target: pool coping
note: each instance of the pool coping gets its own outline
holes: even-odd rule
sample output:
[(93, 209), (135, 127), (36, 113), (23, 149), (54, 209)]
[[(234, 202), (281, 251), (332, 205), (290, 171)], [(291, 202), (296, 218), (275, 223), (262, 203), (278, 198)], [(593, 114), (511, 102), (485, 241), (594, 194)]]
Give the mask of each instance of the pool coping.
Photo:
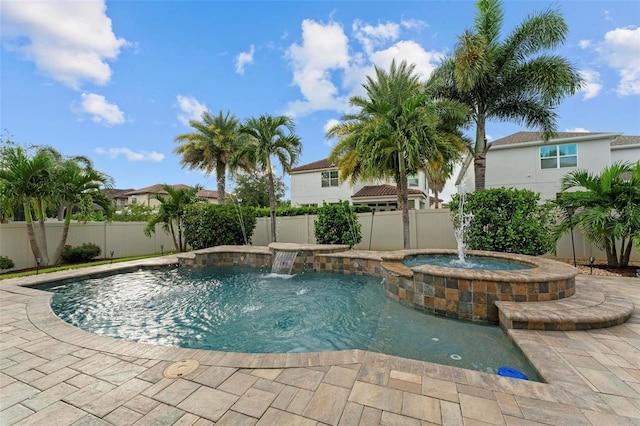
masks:
[[(509, 335), (547, 383), (527, 382), (476, 371), (359, 350), (297, 354), (243, 354), (160, 346), (121, 340), (93, 334), (74, 327), (57, 317), (50, 308), (51, 293), (24, 286), (84, 276), (130, 270), (140, 267), (152, 267), (177, 264), (177, 256), (166, 256), (161, 258), (88, 268), (81, 270), (62, 271), (50, 274), (0, 281), (0, 290), (29, 297), (26, 307), (28, 319), (34, 326), (58, 341), (79, 347), (126, 357), (176, 361), (186, 359), (196, 359), (202, 365), (257, 369), (318, 367), (358, 364), (376, 366), (445, 381), (453, 382), (461, 386), (471, 386), (522, 397), (530, 397), (594, 410), (613, 415), (613, 409), (597, 397), (598, 392), (575, 367), (568, 363), (557, 351), (544, 349), (545, 344), (535, 337), (539, 333), (554, 333), (529, 330), (508, 330)], [(351, 252), (349, 256), (357, 257), (362, 254)], [(371, 258), (378, 256), (370, 253)]]

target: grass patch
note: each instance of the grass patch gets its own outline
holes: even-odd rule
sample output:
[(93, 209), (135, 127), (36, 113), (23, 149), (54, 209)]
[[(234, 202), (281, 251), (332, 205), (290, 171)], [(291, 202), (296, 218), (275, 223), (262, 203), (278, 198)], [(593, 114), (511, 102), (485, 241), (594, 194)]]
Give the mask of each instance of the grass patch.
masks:
[(39, 270), (33, 269), (5, 273), (0, 275), (0, 280), (12, 278), (16, 278), (30, 276), (38, 274), (42, 274), (59, 271), (77, 269), (92, 266), (97, 266), (106, 264), (123, 262), (143, 259), (156, 257), (160, 257), (160, 254), (152, 254), (150, 255), (146, 255), (126, 257), (100, 260), (85, 263), (73, 264), (69, 264), (57, 266), (40, 268)]

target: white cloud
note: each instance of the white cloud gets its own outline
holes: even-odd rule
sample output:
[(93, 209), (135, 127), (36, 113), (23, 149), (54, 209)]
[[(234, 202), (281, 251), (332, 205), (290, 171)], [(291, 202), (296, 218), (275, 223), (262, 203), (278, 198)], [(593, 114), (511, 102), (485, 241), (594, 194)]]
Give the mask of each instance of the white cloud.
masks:
[(616, 90), (618, 94), (622, 96), (631, 95), (640, 95), (640, 53), (640, 27), (628, 27), (626, 28), (618, 28), (606, 33), (603, 41), (598, 44), (597, 50), (608, 66), (614, 69), (619, 70), (620, 80)]
[(422, 28), (428, 27), (428, 25), (423, 21), (412, 18), (407, 20), (403, 19), (402, 18), (401, 23), (402, 27), (409, 29), (417, 28), (421, 29)]
[(575, 128), (569, 128), (565, 129), (565, 132), (584, 133), (590, 133), (590, 130), (584, 129), (586, 128), (577, 127)]
[(373, 53), (370, 57), (371, 62), (380, 68), (387, 70), (390, 68), (391, 62), (395, 59), (396, 63), (400, 63), (403, 60), (410, 64), (416, 64), (415, 71), (424, 81), (428, 78), (444, 55), (442, 53), (430, 51), (426, 51), (421, 45), (413, 41), (401, 41), (386, 49)]
[(591, 70), (580, 70), (579, 73), (584, 80), (585, 83), (582, 89), (580, 90), (584, 95), (583, 99), (586, 100), (596, 97), (600, 92), (602, 88), (601, 80), (600, 75), (597, 71)]
[[(323, 127), (323, 130), (325, 134), (329, 131), (329, 129), (335, 126), (336, 125), (341, 123), (341, 121), (336, 119), (329, 119), (325, 124)], [(328, 138), (325, 140), (325, 144), (331, 147), (332, 146), (334, 145), (335, 141), (333, 138)]]
[(352, 25), (352, 29), (354, 33), (354, 37), (361, 43), (367, 55), (371, 55), (375, 47), (382, 45), (389, 41), (394, 41), (399, 38), (400, 28), (398, 24), (389, 22), (385, 24), (379, 24), (375, 26), (368, 24), (364, 24), (359, 20), (355, 20)]
[(604, 13), (604, 19), (607, 21), (613, 21), (613, 18), (612, 18), (609, 10), (604, 10), (603, 15)]
[(104, 85), (110, 80), (112, 72), (107, 61), (116, 59), (120, 52), (121, 47), (129, 45), (125, 38), (119, 38), (113, 33), (111, 20), (106, 14), (106, 4), (102, 1), (3, 1), (1, 19), (2, 35), (5, 40), (4, 47), (8, 50), (17, 52), (30, 61), (34, 62), (40, 72), (75, 89), (79, 89), (82, 82), (87, 81), (97, 84)]
[(178, 114), (178, 120), (186, 126), (189, 126), (189, 120), (199, 120), (201, 117), (203, 112), (207, 111), (207, 108), (205, 104), (199, 102), (196, 98), (182, 95), (177, 95), (178, 108), (181, 110)]
[(105, 155), (110, 158), (114, 159), (120, 156), (125, 156), (128, 161), (136, 161), (159, 162), (163, 160), (165, 156), (164, 154), (153, 151), (152, 152), (140, 151), (136, 152), (130, 149), (125, 147), (121, 148), (113, 148), (105, 149), (101, 147), (97, 147), (95, 152), (100, 155)]
[(82, 99), (79, 107), (73, 107), (72, 109), (76, 112), (90, 115), (93, 122), (107, 126), (111, 126), (125, 123), (124, 114), (116, 104), (109, 103), (104, 96), (92, 93), (82, 93), (81, 97)]
[(589, 40), (580, 40), (578, 44), (581, 49), (585, 49), (591, 46), (591, 41)]
[(253, 63), (253, 56), (255, 52), (255, 46), (251, 44), (249, 52), (242, 52), (236, 56), (236, 73), (243, 75), (244, 71), (245, 65)]
[(293, 71), (293, 81), (299, 87), (304, 99), (288, 103), (286, 114), (293, 116), (307, 114), (317, 110), (327, 109), (332, 110), (340, 110), (344, 108), (345, 101), (338, 98), (338, 91), (331, 79), (331, 71), (347, 67), (349, 63), (348, 40), (340, 24), (331, 22), (326, 25), (306, 18), (302, 23), (302, 45), (295, 43), (289, 46), (286, 53)]

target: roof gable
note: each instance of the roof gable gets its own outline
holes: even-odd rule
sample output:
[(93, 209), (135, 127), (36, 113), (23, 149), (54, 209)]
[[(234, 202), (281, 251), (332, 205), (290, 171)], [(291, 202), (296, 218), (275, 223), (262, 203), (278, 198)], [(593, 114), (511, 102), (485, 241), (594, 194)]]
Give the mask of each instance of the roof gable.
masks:
[(331, 169), (337, 169), (337, 167), (332, 163), (327, 160), (329, 159), (323, 159), (317, 161), (300, 166), (292, 169), (291, 172), (292, 173), (306, 172), (313, 171)]

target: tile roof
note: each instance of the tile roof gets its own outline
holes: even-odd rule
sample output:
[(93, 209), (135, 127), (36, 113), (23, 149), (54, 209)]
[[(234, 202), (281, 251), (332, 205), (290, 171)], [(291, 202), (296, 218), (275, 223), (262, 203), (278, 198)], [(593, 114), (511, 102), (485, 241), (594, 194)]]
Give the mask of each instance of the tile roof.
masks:
[[(377, 185), (365, 186), (350, 197), (353, 198), (378, 197), (383, 196), (392, 196), (397, 197), (397, 187), (393, 185), (384, 184), (382, 185)], [(420, 190), (409, 188), (407, 193), (410, 195), (420, 195), (425, 196), (424, 192)]]
[(291, 172), (292, 173), (307, 171), (319, 170), (328, 169), (332, 169), (336, 168), (335, 164), (328, 161), (328, 159), (323, 159), (317, 161), (300, 166), (292, 169)]
[(135, 190), (132, 188), (128, 189), (112, 189), (107, 191), (107, 192), (111, 198), (126, 198), (128, 193)]
[[(167, 192), (162, 189), (162, 184), (158, 184), (135, 190), (130, 190), (124, 194), (120, 194), (126, 196), (144, 194), (153, 194), (151, 193), (167, 194)], [(218, 191), (202, 189), (195, 194), (198, 196), (208, 198), (218, 198)], [(184, 184), (174, 184), (176, 185), (171, 185), (174, 189), (178, 190), (192, 187)]]
[[(542, 141), (542, 137), (540, 132), (518, 132), (497, 140), (490, 143), (491, 146), (498, 146), (511, 145), (530, 142)], [(615, 135), (615, 133), (595, 132), (557, 132), (555, 138), (553, 139), (576, 138), (588, 136), (591, 137), (598, 135)], [(640, 144), (640, 136), (619, 136), (610, 143), (613, 146)]]
[(640, 136), (623, 136), (625, 135), (617, 137), (614, 141), (610, 142), (612, 146), (633, 145), (640, 145)]

